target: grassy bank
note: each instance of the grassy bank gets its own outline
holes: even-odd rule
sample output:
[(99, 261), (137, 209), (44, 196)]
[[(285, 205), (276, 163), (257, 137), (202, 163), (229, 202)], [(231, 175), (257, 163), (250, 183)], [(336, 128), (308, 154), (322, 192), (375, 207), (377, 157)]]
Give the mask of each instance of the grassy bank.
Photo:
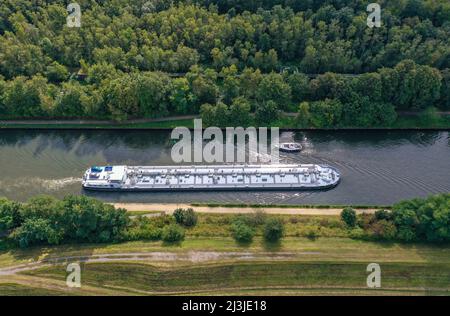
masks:
[(0, 129), (101, 129), (172, 129), (179, 126), (185, 126), (189, 128), (193, 128), (193, 119), (183, 119), (181, 120), (169, 120), (150, 122), (145, 122), (131, 123), (127, 122), (121, 123), (111, 123), (107, 122), (99, 124), (89, 123), (90, 122), (82, 123), (61, 122), (59, 123), (33, 123), (33, 121), (17, 123), (4, 121), (0, 123)]
[[(12, 251), (0, 254), (0, 266), (8, 265), (33, 261), (38, 259), (68, 256), (88, 256), (114, 253), (122, 257), (122, 261), (82, 263), (82, 287), (101, 293), (107, 290), (117, 294), (193, 294), (280, 295), (321, 294), (342, 295), (449, 294), (450, 274), (450, 247), (436, 246), (418, 244), (380, 243), (351, 240), (347, 238), (321, 238), (314, 240), (303, 238), (287, 238), (277, 245), (267, 245), (259, 237), (250, 246), (239, 245), (229, 238), (190, 238), (177, 245), (165, 245), (160, 242), (134, 242), (112, 245), (84, 245), (51, 247)], [(54, 289), (54, 285), (49, 289), (45, 284), (57, 284), (64, 285), (66, 276), (65, 264), (56, 264), (20, 273), (20, 285), (11, 284), (12, 280), (0, 278), (0, 295), (23, 290), (30, 295), (37, 295), (44, 291)], [(373, 262), (380, 264), (382, 273), (382, 289), (370, 289), (366, 288), (367, 264)], [(167, 254), (155, 259), (137, 259), (141, 253)], [(223, 257), (227, 254), (234, 254), (233, 258)], [(77, 257), (69, 259), (72, 263), (77, 261)], [(196, 254), (200, 259), (192, 261)], [(191, 261), (182, 256), (190, 256)]]
[[(249, 290), (274, 290), (278, 292), (288, 289), (292, 291), (296, 289), (303, 290), (308, 288), (325, 290), (330, 289), (344, 289), (353, 291), (376, 292), (365, 287), (367, 272), (365, 263), (312, 263), (281, 261), (275, 262), (262, 262), (200, 265), (181, 267), (160, 267), (144, 264), (130, 263), (124, 264), (118, 263), (84, 264), (83, 282), (91, 286), (125, 289), (132, 291), (144, 291), (150, 294), (191, 294), (195, 293), (216, 294), (226, 294), (228, 288), (244, 295)], [(383, 289), (395, 292), (414, 292), (434, 294), (444, 293), (449, 289), (450, 277), (450, 271), (447, 266), (436, 264), (380, 263), (383, 268)], [(53, 266), (30, 272), (31, 275), (60, 280), (65, 280), (66, 272), (58, 266)]]
[[(194, 128), (193, 119), (172, 119), (168, 118), (160, 121), (138, 122), (124, 122), (113, 123), (105, 121), (104, 123), (89, 123), (89, 121), (81, 123), (73, 123), (70, 121), (58, 121), (54, 123), (36, 122), (32, 120), (28, 121), (12, 121), (4, 120), (0, 122), (0, 129), (101, 129), (172, 129), (176, 127), (182, 126), (190, 128)], [(390, 126), (384, 126), (370, 127), (370, 129), (450, 129), (450, 115), (442, 115), (431, 119), (420, 115), (405, 115), (400, 117)], [(299, 129), (296, 124), (294, 116), (288, 115), (281, 118), (270, 125), (276, 126), (282, 129)], [(358, 127), (350, 127), (346, 128), (330, 128), (331, 130), (342, 129), (358, 129)], [(314, 130), (317, 128), (301, 128), (301, 130)]]

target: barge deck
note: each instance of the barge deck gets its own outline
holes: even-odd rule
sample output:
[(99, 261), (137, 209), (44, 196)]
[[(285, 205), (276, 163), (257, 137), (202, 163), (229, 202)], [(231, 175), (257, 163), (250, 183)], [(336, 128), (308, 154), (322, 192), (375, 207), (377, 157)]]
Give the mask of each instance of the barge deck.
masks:
[(82, 183), (83, 188), (89, 190), (118, 191), (181, 191), (236, 190), (304, 190), (333, 188), (340, 182), (340, 174), (335, 168), (324, 165), (302, 164), (281, 164), (279, 165), (215, 165), (181, 166), (114, 166), (92, 167), (85, 172)]

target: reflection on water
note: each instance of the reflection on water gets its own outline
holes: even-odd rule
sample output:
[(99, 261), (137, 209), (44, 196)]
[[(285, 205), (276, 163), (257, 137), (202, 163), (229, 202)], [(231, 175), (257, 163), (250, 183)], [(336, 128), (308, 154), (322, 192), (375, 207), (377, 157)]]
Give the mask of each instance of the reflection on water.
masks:
[(67, 194), (86, 194), (110, 201), (157, 202), (212, 202), (286, 204), (390, 204), (402, 199), (442, 192), (450, 192), (450, 132), (422, 131), (333, 131), (287, 132), (280, 134), (281, 141), (296, 141), (302, 143), (304, 150), (299, 154), (280, 154), (281, 161), (288, 163), (326, 163), (337, 167), (342, 173), (342, 183), (333, 190), (317, 192), (234, 192), (136, 193), (95, 193), (83, 192), (80, 187), (81, 175), (88, 166), (105, 164), (154, 165), (172, 164), (170, 156), (172, 142), (169, 132), (153, 131), (46, 131), (6, 130), (0, 132), (0, 196), (23, 200), (37, 194), (48, 194), (61, 197)]

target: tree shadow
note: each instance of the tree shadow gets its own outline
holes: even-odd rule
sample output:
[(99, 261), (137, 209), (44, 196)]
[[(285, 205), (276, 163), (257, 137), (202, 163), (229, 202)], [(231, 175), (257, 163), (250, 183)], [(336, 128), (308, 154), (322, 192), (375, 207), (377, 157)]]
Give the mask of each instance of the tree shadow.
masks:
[(263, 240), (262, 243), (262, 247), (265, 251), (272, 252), (278, 252), (282, 250), (282, 241), (280, 240), (272, 242), (270, 241)]

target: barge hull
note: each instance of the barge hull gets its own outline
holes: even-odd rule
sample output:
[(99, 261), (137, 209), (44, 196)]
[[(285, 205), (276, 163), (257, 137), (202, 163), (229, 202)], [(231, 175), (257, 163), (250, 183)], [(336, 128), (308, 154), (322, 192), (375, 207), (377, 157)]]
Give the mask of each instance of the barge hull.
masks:
[(293, 165), (216, 165), (190, 166), (115, 166), (93, 167), (87, 170), (83, 178), (82, 187), (87, 190), (100, 191), (151, 192), (186, 191), (263, 191), (310, 190), (329, 189), (334, 187), (340, 182), (340, 174), (335, 168), (324, 165), (301, 164)]

